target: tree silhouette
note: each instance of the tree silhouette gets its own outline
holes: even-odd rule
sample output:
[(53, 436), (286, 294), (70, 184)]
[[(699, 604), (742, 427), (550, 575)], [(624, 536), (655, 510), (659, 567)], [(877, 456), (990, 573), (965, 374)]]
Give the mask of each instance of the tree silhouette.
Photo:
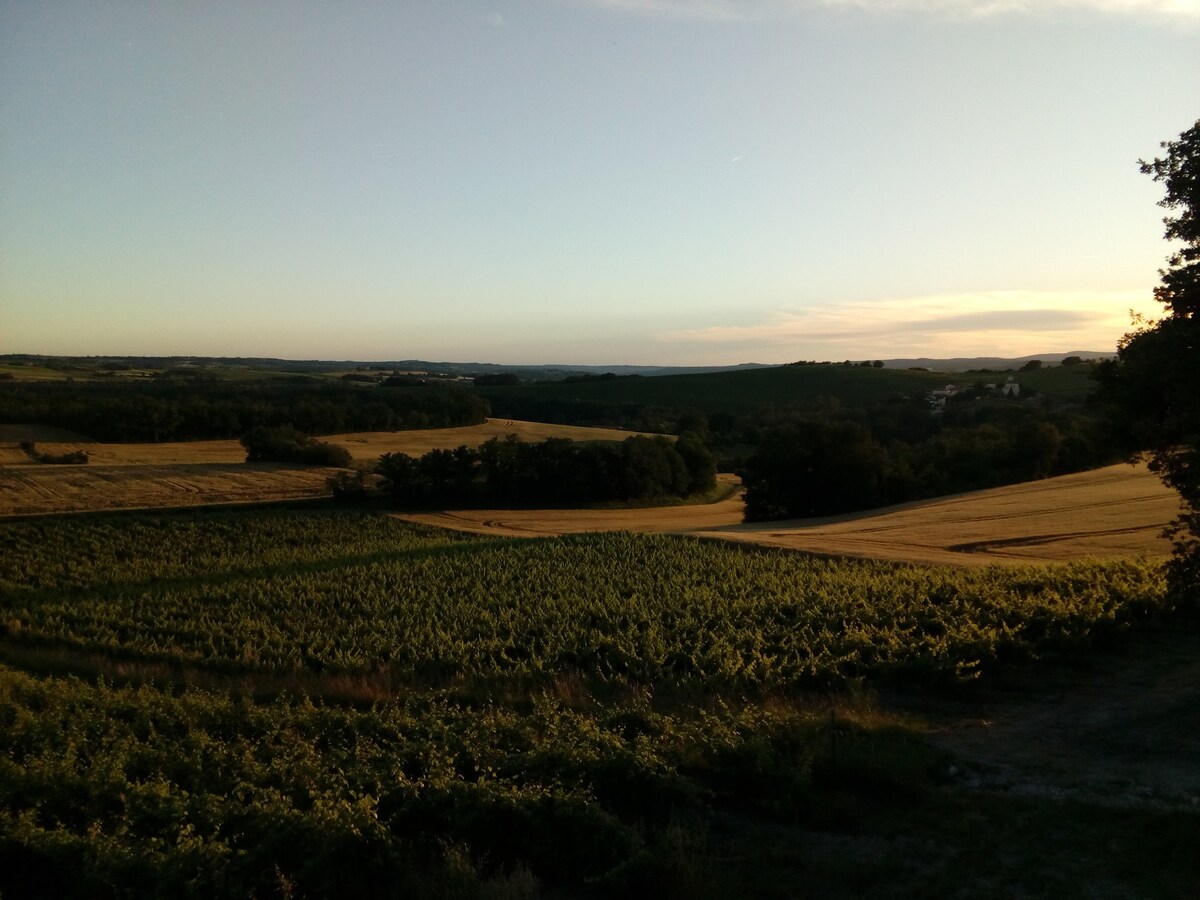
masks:
[(1170, 573), (1175, 588), (1200, 600), (1200, 119), (1176, 140), (1162, 143), (1166, 156), (1140, 162), (1141, 171), (1164, 185), (1166, 194), (1160, 205), (1174, 213), (1164, 218), (1166, 240), (1177, 243), (1169, 256), (1154, 297), (1165, 306), (1165, 315), (1156, 321), (1134, 320), (1138, 327), (1120, 342), (1117, 362), (1104, 367), (1101, 376), (1111, 397), (1117, 402), (1132, 449), (1149, 452), (1150, 468), (1180, 494), (1185, 509), (1172, 528), (1175, 554)]

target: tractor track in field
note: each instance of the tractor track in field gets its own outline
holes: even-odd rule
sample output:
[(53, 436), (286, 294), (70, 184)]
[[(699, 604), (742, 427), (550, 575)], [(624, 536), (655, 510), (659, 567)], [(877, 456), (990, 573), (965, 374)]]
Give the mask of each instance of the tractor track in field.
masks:
[[(821, 519), (742, 523), (743, 505), (737, 494), (712, 504), (614, 510), (489, 509), (397, 514), (400, 518), (428, 525), (497, 536), (546, 537), (590, 531), (619, 530), (684, 534), (833, 556), (855, 556), (905, 562), (966, 565), (1039, 564), (1096, 558), (1167, 558), (1171, 548), (1162, 531), (1180, 511), (1178, 498), (1143, 466), (1116, 465), (1089, 472)], [(737, 481), (729, 475), (721, 477), (726, 488), (735, 492)]]

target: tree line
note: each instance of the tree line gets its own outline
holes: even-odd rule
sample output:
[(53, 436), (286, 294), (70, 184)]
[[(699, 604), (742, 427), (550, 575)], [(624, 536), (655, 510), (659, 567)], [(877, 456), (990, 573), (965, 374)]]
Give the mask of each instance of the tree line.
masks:
[(896, 503), (1033, 480), (1092, 468), (1118, 460), (1121, 454), (1102, 421), (1077, 417), (1057, 420), (1045, 415), (1024, 414), (999, 420), (948, 426), (911, 443), (894, 435), (885, 439), (862, 423), (828, 417), (803, 419), (761, 431), (755, 452), (740, 466), (746, 493), (746, 520), (824, 516), (880, 507)]
[(157, 442), (237, 438), (257, 428), (291, 427), (306, 434), (328, 434), (358, 431), (384, 431), (465, 426), (484, 422), (490, 411), (482, 397), (457, 388), (378, 388), (332, 382), (302, 376), (239, 382), (193, 379), (160, 379), (129, 383), (103, 382), (11, 382), (0, 388), (0, 423), (50, 425), (78, 432), (104, 442)]
[(662, 436), (633, 436), (620, 443), (575, 442), (564, 438), (552, 438), (539, 443), (522, 443), (514, 436), (494, 438), (477, 448), (436, 449), (417, 459), (399, 452), (382, 455), (377, 469), (396, 504), (406, 507), (449, 507), (488, 504), (551, 505), (643, 501), (703, 493), (715, 487), (715, 463), (698, 437), (686, 433), (674, 441)]

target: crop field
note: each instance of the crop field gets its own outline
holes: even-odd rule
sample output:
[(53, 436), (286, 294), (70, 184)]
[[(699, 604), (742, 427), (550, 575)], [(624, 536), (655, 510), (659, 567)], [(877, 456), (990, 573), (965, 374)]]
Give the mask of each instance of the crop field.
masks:
[[(610, 530), (685, 533), (815, 553), (901, 561), (965, 565), (1060, 562), (1109, 557), (1163, 559), (1170, 554), (1170, 542), (1161, 535), (1164, 527), (1180, 512), (1178, 497), (1144, 466), (1115, 465), (1092, 471), (828, 519), (742, 524), (743, 505), (737, 496), (709, 505), (617, 510), (468, 510), (403, 515), (409, 521), (490, 535), (541, 536)], [(721, 476), (729, 486), (731, 476)]]
[(372, 514), (299, 515), (284, 511), (138, 518), (127, 522), (68, 520), (15, 524), (6, 529), (0, 575), (10, 632), (85, 652), (118, 652), (146, 659), (169, 658), (204, 667), (361, 674), (384, 671), (401, 683), (432, 673), (448, 679), (523, 679), (546, 683), (562, 672), (643, 685), (662, 680), (708, 690), (722, 688), (758, 691), (829, 685), (859, 674), (906, 673), (933, 680), (958, 678), (1001, 657), (1033, 653), (1040, 642), (1072, 642), (1162, 601), (1157, 569), (1133, 563), (1067, 568), (1032, 580), (1026, 570), (935, 570), (865, 562), (839, 562), (683, 538), (612, 533), (544, 541), (489, 540), (417, 527)]
[[(814, 897), (856, 897), (888, 888), (888, 896), (1013, 894), (1031, 878), (1057, 896), (1176, 896), (1187, 887), (1197, 834), (1187, 795), (1153, 806), (1049, 805), (946, 781), (950, 758), (904, 721), (852, 700), (812, 706), (805, 699), (834, 688), (861, 697), (865, 685), (914, 689), (970, 684), (1024, 661), (1054, 659), (1118, 641), (1173, 612), (1157, 566), (1135, 562), (1020, 568), (962, 569), (833, 560), (686, 537), (608, 533), (539, 540), (498, 539), (425, 528), (376, 513), (254, 510), (86, 516), (9, 523), (0, 534), (0, 886), (5, 896), (276, 896), (422, 897), (791, 896), (799, 869)], [(1151, 833), (1153, 849), (1124, 849), (1123, 840)], [(1005, 835), (1006, 854), (986, 852), (996, 835)]]
[[(125, 508), (142, 508), (293, 499), (326, 495), (328, 470), (272, 465), (244, 465), (246, 451), (237, 440), (139, 444), (100, 444), (52, 427), (0, 425), (0, 516)], [(492, 438), (515, 434), (523, 441), (540, 441), (552, 436), (581, 440), (624, 440), (631, 432), (492, 419), (482, 425), (458, 428), (334, 435), (320, 439), (348, 448), (355, 460), (367, 463), (390, 451), (419, 456), (432, 449), (477, 446)], [(56, 455), (86, 449), (91, 460), (87, 465), (47, 466), (34, 464), (17, 444), (25, 440), (35, 440), (40, 451)]]
[(196, 506), (209, 504), (246, 503), (303, 499), (326, 495), (329, 470), (270, 464), (231, 464), (115, 466), (92, 465), (64, 466), (8, 466), (0, 470), (0, 516), (29, 515), (138, 508)]
[[(493, 438), (515, 434), (519, 440), (532, 442), (554, 437), (583, 441), (621, 441), (635, 433), (621, 430), (490, 419), (485, 424), (456, 428), (356, 433), (321, 436), (320, 440), (344, 447), (358, 460), (373, 460), (384, 453), (401, 452), (418, 457), (434, 449), (450, 449), (463, 445), (475, 447)], [(246, 452), (238, 440), (229, 440), (117, 444), (96, 442), (60, 429), (43, 426), (0, 425), (0, 447), (11, 447), (20, 441), (33, 440), (47, 453), (58, 454), (79, 450), (87, 450), (94, 465), (186, 465), (243, 462)]]
[(822, 520), (744, 524), (734, 529), (714, 531), (713, 536), (817, 553), (944, 564), (991, 565), (999, 563), (1063, 562), (1093, 558), (1134, 558), (1165, 559), (1172, 550), (1162, 531), (1181, 512), (1178, 494), (1168, 489), (1144, 465), (1132, 466), (1122, 464), (1081, 473)]

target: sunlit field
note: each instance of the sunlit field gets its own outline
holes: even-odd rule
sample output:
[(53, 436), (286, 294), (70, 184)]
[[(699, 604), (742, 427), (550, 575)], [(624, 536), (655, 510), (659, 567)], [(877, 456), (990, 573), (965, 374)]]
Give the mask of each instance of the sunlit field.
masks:
[[(326, 496), (329, 470), (277, 465), (243, 465), (247, 452), (238, 440), (126, 444), (101, 443), (46, 426), (0, 426), (0, 516), (127, 508), (187, 506), (215, 503), (246, 503)], [(551, 437), (604, 441), (622, 440), (632, 435), (627, 431), (492, 419), (481, 425), (457, 428), (330, 435), (320, 439), (348, 449), (356, 462), (368, 466), (383, 453), (400, 452), (418, 456), (431, 450), (480, 445), (490, 439), (515, 434), (521, 441), (540, 441)], [(35, 441), (39, 452), (61, 454), (81, 450), (89, 454), (87, 465), (36, 465), (19, 446), (20, 441)]]
[(403, 515), (410, 521), (484, 534), (524, 536), (565, 534), (609, 530), (686, 533), (821, 554), (853, 556), (900, 561), (969, 565), (1066, 561), (1110, 557), (1162, 559), (1170, 555), (1170, 544), (1161, 532), (1179, 512), (1179, 499), (1143, 466), (1118, 465), (1087, 472), (827, 519), (742, 524), (742, 503), (734, 496), (713, 504), (650, 509), (610, 510), (471, 510)]

